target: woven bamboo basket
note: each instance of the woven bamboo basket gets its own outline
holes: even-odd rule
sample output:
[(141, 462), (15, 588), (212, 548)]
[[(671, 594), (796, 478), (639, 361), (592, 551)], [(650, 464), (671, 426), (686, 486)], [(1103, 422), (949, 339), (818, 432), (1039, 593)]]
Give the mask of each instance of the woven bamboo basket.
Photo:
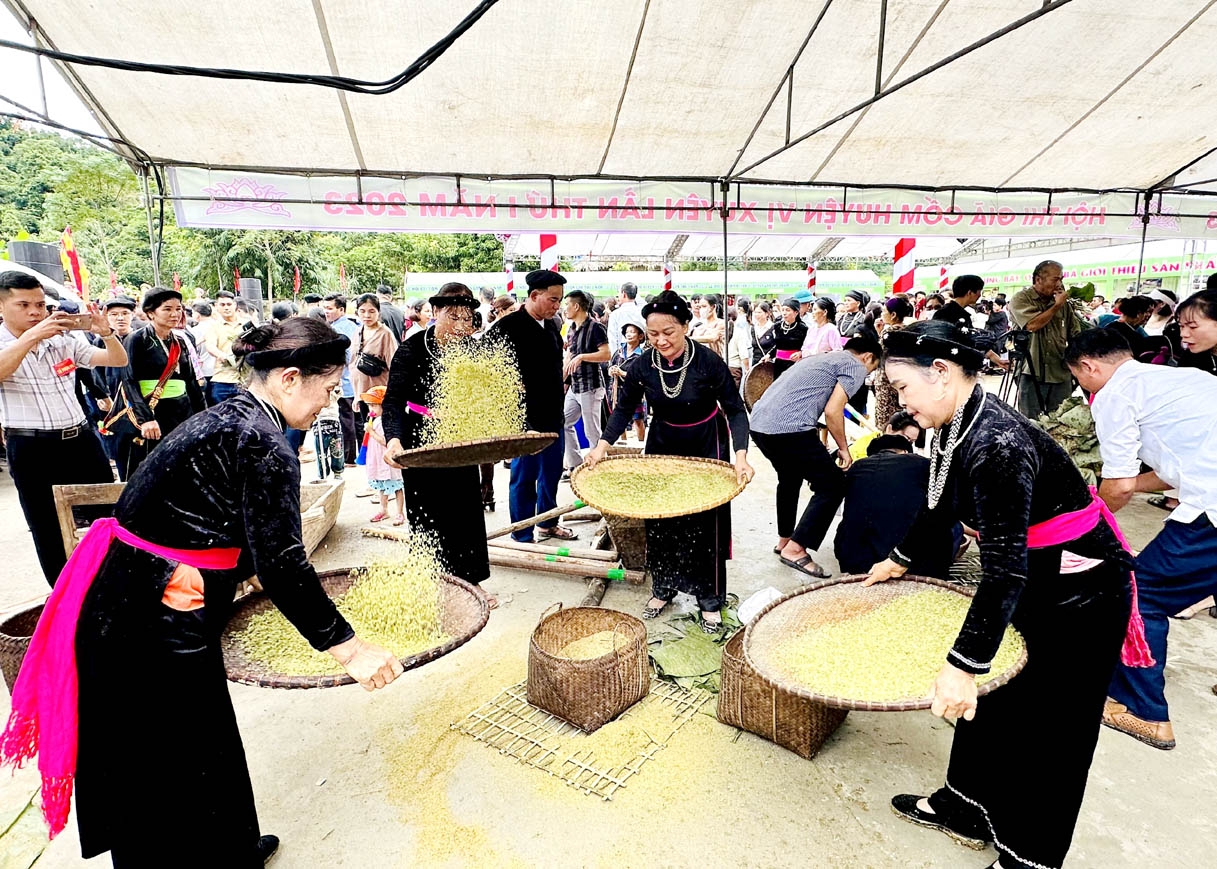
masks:
[(455, 443), (438, 444), (406, 450), (390, 457), (402, 467), (410, 468), (433, 467), (460, 467), (493, 463), (539, 453), (559, 439), (557, 433), (524, 432), (517, 435), (478, 439)]
[(732, 637), (723, 649), (720, 693), (717, 706), (717, 718), (725, 724), (743, 729), (769, 740), (807, 759), (814, 757), (826, 741), (842, 725), (849, 710), (830, 707), (795, 695), (765, 682), (744, 659), (744, 633), (741, 629)]
[[(564, 608), (559, 610), (542, 616), (530, 640), (527, 685), (528, 702), (590, 733), (614, 719), (648, 693), (650, 684), (645, 625), (636, 617), (610, 609), (595, 607)], [(597, 659), (575, 660), (558, 656), (559, 652), (570, 643), (603, 631), (613, 631), (620, 636), (620, 647)]]
[(765, 359), (760, 362), (752, 365), (744, 376), (742, 387), (742, 395), (747, 410), (751, 411), (764, 393), (774, 381), (774, 365), (772, 361)]
[[(271, 671), (263, 662), (247, 658), (235, 637), (255, 614), (271, 609), (274, 605), (266, 595), (250, 595), (237, 602), (235, 611), (221, 639), (227, 676), (231, 681), (275, 688), (322, 688), (354, 684), (354, 680), (346, 673), (317, 675), (287, 675)], [(485, 592), (457, 577), (445, 576), (442, 587), (442, 630), (451, 640), (401, 660), (404, 670), (416, 668), (446, 655), (472, 639), (487, 623), (490, 611)], [(358, 575), (350, 568), (319, 573), (321, 584), (329, 596), (336, 597), (349, 589)]]
[[(593, 467), (581, 465), (572, 472), (570, 483), (573, 492), (578, 499), (600, 511), (605, 516), (613, 515), (632, 519), (663, 519), (695, 514), (718, 507), (729, 502), (742, 492), (746, 485), (737, 481), (734, 465), (714, 459), (668, 455), (609, 456)], [(598, 503), (598, 499), (587, 495), (587, 481), (600, 469), (612, 466), (617, 463), (629, 463), (646, 471), (665, 472), (685, 470), (701, 470), (708, 468), (730, 480), (733, 488), (728, 496), (705, 502), (689, 502), (682, 504), (672, 504), (671, 508), (664, 511), (651, 513), (632, 509), (627, 505)]]
[[(856, 585), (866, 579), (866, 575), (848, 575), (808, 585), (769, 604), (746, 627), (743, 646), (746, 662), (766, 684), (790, 694), (833, 708), (869, 711), (909, 711), (930, 709), (931, 702), (923, 696), (893, 701), (874, 702), (861, 699), (837, 697), (816, 692), (804, 685), (788, 681), (774, 672), (768, 653), (793, 631), (809, 626), (833, 624), (869, 613), (880, 605), (929, 585), (969, 598), (974, 596), (974, 590), (932, 578), (906, 575), (866, 589)], [(1021, 656), (1010, 668), (978, 686), (978, 695), (982, 696), (1003, 686), (1020, 673), (1027, 661), (1025, 643)]]
[[(613, 546), (617, 551), (624, 567), (630, 570), (646, 570), (646, 538), (645, 525), (643, 520), (611, 515), (603, 515), (605, 520)], [(643, 454), (643, 448), (638, 446), (621, 446), (613, 445), (607, 452), (607, 456), (637, 456)]]
[(32, 636), (45, 605), (41, 603), (10, 615), (0, 623), (0, 670), (11, 694)]

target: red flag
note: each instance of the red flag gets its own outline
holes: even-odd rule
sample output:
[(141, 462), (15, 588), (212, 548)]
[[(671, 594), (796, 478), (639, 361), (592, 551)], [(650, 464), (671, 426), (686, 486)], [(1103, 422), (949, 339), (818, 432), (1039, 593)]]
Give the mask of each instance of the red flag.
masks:
[(117, 278), (117, 274), (111, 270), (110, 275), (110, 286), (112, 291), (117, 290), (118, 285)]
[(173, 286), (174, 290), (180, 292), (181, 286), (181, 281), (178, 273), (175, 272), (173, 275)]
[(344, 264), (340, 264), (340, 289), (345, 293), (347, 289), (347, 279)]
[(293, 294), (298, 295), (301, 288), (301, 274), (298, 266), (294, 266)]

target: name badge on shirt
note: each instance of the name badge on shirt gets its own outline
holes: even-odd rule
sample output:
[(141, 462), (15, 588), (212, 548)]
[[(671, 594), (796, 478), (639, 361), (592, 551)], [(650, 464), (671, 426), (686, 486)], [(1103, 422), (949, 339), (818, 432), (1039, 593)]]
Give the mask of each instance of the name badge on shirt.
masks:
[(71, 375), (76, 371), (77, 367), (73, 359), (68, 358), (58, 363), (53, 366), (53, 370), (55, 374), (61, 377), (65, 377)]

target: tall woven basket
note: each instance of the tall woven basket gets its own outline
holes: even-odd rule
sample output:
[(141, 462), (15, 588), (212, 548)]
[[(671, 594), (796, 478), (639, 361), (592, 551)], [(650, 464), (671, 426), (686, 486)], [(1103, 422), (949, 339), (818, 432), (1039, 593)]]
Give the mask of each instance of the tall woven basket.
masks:
[[(604, 516), (614, 548), (618, 553), (623, 566), (629, 570), (646, 570), (646, 538), (645, 521), (608, 514)], [(613, 445), (607, 452), (607, 456), (630, 455), (642, 455), (643, 447)]]
[(35, 628), (43, 610), (43, 604), (39, 604), (13, 614), (0, 623), (0, 670), (11, 694)]
[(721, 690), (718, 700), (717, 716), (722, 723), (748, 731), (779, 745), (809, 760), (818, 753), (826, 741), (844, 722), (849, 710), (829, 707), (766, 684), (745, 660), (743, 649), (744, 631), (740, 630), (730, 639), (724, 648), (722, 657)]
[[(645, 696), (649, 692), (650, 677), (645, 625), (633, 616), (610, 609), (594, 607), (575, 607), (543, 615), (530, 640), (527, 685), (528, 702), (590, 733), (612, 720)], [(616, 648), (608, 654), (590, 660), (574, 660), (558, 655), (570, 643), (603, 631), (613, 631), (617, 636)]]

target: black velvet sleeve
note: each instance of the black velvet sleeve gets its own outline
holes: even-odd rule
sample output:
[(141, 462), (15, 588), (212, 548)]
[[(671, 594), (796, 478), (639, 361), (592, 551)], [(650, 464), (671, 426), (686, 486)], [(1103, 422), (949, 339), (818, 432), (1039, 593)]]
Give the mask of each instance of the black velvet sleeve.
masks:
[[(128, 363), (122, 370), (122, 383), (129, 405), (139, 424), (144, 424), (155, 419), (153, 412), (148, 406), (142, 395), (138, 382), (140, 375), (147, 366), (147, 340), (140, 329), (129, 334), (124, 344), (128, 357)], [(161, 372), (159, 369), (153, 377), (158, 379)]]
[(716, 367), (718, 384), (717, 399), (727, 418), (733, 446), (735, 451), (747, 451), (749, 439), (749, 426), (748, 415), (740, 393), (726, 364), (715, 357), (719, 364)]
[(407, 393), (409, 388), (408, 373), (409, 365), (407, 345), (408, 341), (400, 343), (390, 365), (386, 394), (383, 400), (381, 417), (386, 443), (396, 438), (404, 444), (404, 416), (406, 412)]
[(1032, 489), (1037, 469), (1032, 454), (1013, 438), (1004, 439), (999, 436), (988, 448), (965, 448), (961, 459), (966, 459), (962, 484), (968, 486), (975, 506), (982, 574), (982, 580), (948, 659), (952, 665), (971, 673), (987, 673), (1027, 581), (1028, 569), (1027, 537), (1030, 520)]
[(299, 497), (300, 485), (300, 463), (284, 449), (278, 449), (263, 432), (252, 430), (239, 453), (245, 466), (243, 476), (242, 510), (248, 548), (256, 574), (272, 601), (315, 649), (324, 650), (353, 638), (354, 632), (321, 587), (316, 571), (308, 559), (302, 539)]
[(617, 403), (600, 438), (611, 444), (615, 443), (631, 424), (634, 412), (644, 398), (644, 388), (642, 380), (642, 374), (646, 366), (644, 352), (643, 356), (637, 358), (626, 370), (626, 375), (618, 391)]

